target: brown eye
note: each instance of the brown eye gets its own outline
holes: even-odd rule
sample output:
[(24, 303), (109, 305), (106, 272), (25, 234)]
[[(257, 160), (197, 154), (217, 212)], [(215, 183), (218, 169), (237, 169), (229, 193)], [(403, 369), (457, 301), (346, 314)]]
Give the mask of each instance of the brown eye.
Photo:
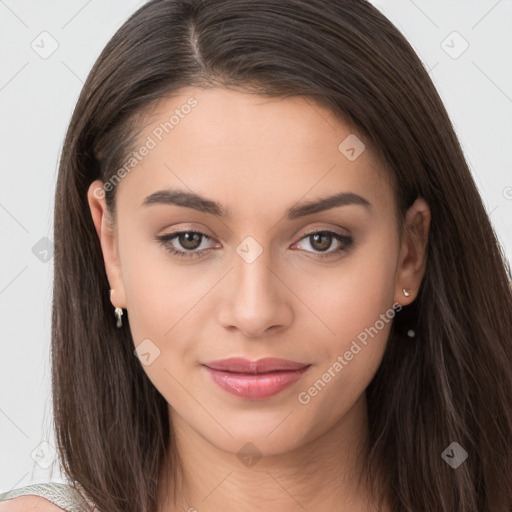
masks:
[(203, 240), (212, 240), (206, 234), (194, 231), (182, 231), (174, 233), (160, 236), (156, 236), (156, 240), (169, 252), (174, 255), (181, 257), (199, 257), (209, 249), (204, 249), (198, 250)]
[[(334, 256), (341, 252), (349, 249), (352, 245), (354, 241), (352, 237), (328, 230), (323, 230), (310, 233), (303, 237), (301, 240), (307, 240), (312, 250), (306, 252), (312, 252), (321, 258)], [(335, 240), (339, 246), (335, 249), (329, 251)]]

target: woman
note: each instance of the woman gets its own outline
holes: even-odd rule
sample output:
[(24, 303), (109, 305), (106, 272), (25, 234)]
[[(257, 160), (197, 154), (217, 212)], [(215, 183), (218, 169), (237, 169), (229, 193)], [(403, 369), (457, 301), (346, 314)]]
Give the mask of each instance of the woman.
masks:
[[(125, 23), (105, 48), (86, 81), (68, 129), (60, 166), (55, 205), (55, 272), (52, 339), (54, 415), (58, 446), (70, 485), (68, 497), (84, 497), (78, 509), (106, 511), (243, 510), (511, 512), (512, 508), (512, 301), (510, 272), (442, 102), (416, 54), (398, 30), (366, 1), (158, 0), (148, 2)], [(18, 499), (9, 493), (1, 511)]]

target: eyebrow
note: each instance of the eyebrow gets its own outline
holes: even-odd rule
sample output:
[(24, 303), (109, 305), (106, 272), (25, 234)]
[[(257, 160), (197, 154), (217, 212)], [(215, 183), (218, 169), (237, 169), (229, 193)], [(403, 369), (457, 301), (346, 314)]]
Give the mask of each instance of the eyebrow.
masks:
[[(158, 204), (179, 206), (193, 209), (205, 213), (228, 219), (232, 218), (231, 212), (218, 203), (195, 193), (179, 190), (168, 189), (166, 190), (160, 190), (151, 194), (144, 199), (142, 206), (145, 207)], [(366, 198), (351, 192), (342, 192), (337, 194), (315, 200), (294, 205), (286, 211), (285, 216), (288, 220), (292, 220), (323, 211), (338, 207), (350, 205), (359, 205), (365, 207), (369, 212), (373, 211), (371, 203)]]

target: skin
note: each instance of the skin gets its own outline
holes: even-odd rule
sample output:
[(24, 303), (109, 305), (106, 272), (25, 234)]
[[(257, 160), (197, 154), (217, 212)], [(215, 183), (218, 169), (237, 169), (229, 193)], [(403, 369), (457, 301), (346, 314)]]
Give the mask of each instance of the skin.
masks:
[[(339, 144), (354, 131), (312, 100), (304, 98), (273, 99), (220, 88), (207, 90), (191, 88), (163, 101), (149, 113), (138, 140), (142, 143), (174, 111), (193, 97), (199, 102), (117, 186), (117, 224), (110, 226), (104, 199), (98, 193), (101, 181), (92, 183), (87, 197), (102, 249), (114, 306), (126, 309), (135, 346), (148, 338), (161, 352), (144, 370), (168, 403), (184, 473), (179, 503), (161, 502), (160, 512), (175, 510), (232, 511), (376, 510), (365, 489), (357, 485), (368, 427), (365, 390), (382, 361), (392, 322), (388, 322), (308, 404), (299, 403), (298, 394), (308, 390), (349, 349), (354, 339), (396, 304), (407, 305), (415, 299), (424, 274), (430, 210), (423, 198), (418, 198), (406, 213), (404, 238), (399, 240), (392, 188), (383, 167), (369, 147), (353, 162), (338, 150)], [(248, 401), (220, 389), (203, 370), (201, 362), (238, 356), (253, 360), (265, 357), (280, 357), (313, 365), (302, 379), (272, 398)], [(229, 220), (181, 206), (169, 205), (140, 206), (147, 195), (167, 187), (196, 192), (222, 204), (233, 216)], [(347, 190), (366, 198), (372, 205), (371, 212), (359, 205), (346, 205), (292, 220), (283, 219), (287, 207)], [(212, 249), (197, 258), (181, 258), (171, 254), (153, 237), (187, 229), (200, 231), (211, 238), (199, 239), (192, 250)], [(313, 228), (353, 236), (354, 245), (341, 252), (334, 252), (344, 245), (333, 238), (329, 246), (306, 236)], [(235, 250), (248, 235), (255, 239), (263, 252), (249, 264)], [(249, 441), (261, 457), (252, 467), (242, 463), (236, 454)], [(193, 246), (177, 238), (170, 245), (182, 252)], [(169, 483), (161, 481), (161, 491), (166, 497)], [(321, 260), (322, 248), (334, 256)]]

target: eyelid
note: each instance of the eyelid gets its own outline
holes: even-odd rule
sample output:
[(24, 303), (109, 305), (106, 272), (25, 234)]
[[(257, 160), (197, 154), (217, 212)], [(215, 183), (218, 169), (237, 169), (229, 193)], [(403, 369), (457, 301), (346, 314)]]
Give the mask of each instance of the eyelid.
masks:
[(313, 228), (312, 230), (307, 232), (303, 234), (302, 235), (299, 240), (300, 240), (307, 236), (317, 233), (322, 233), (326, 232), (331, 233), (335, 233), (342, 237), (349, 237), (350, 235), (341, 232), (336, 230), (335, 228)]

